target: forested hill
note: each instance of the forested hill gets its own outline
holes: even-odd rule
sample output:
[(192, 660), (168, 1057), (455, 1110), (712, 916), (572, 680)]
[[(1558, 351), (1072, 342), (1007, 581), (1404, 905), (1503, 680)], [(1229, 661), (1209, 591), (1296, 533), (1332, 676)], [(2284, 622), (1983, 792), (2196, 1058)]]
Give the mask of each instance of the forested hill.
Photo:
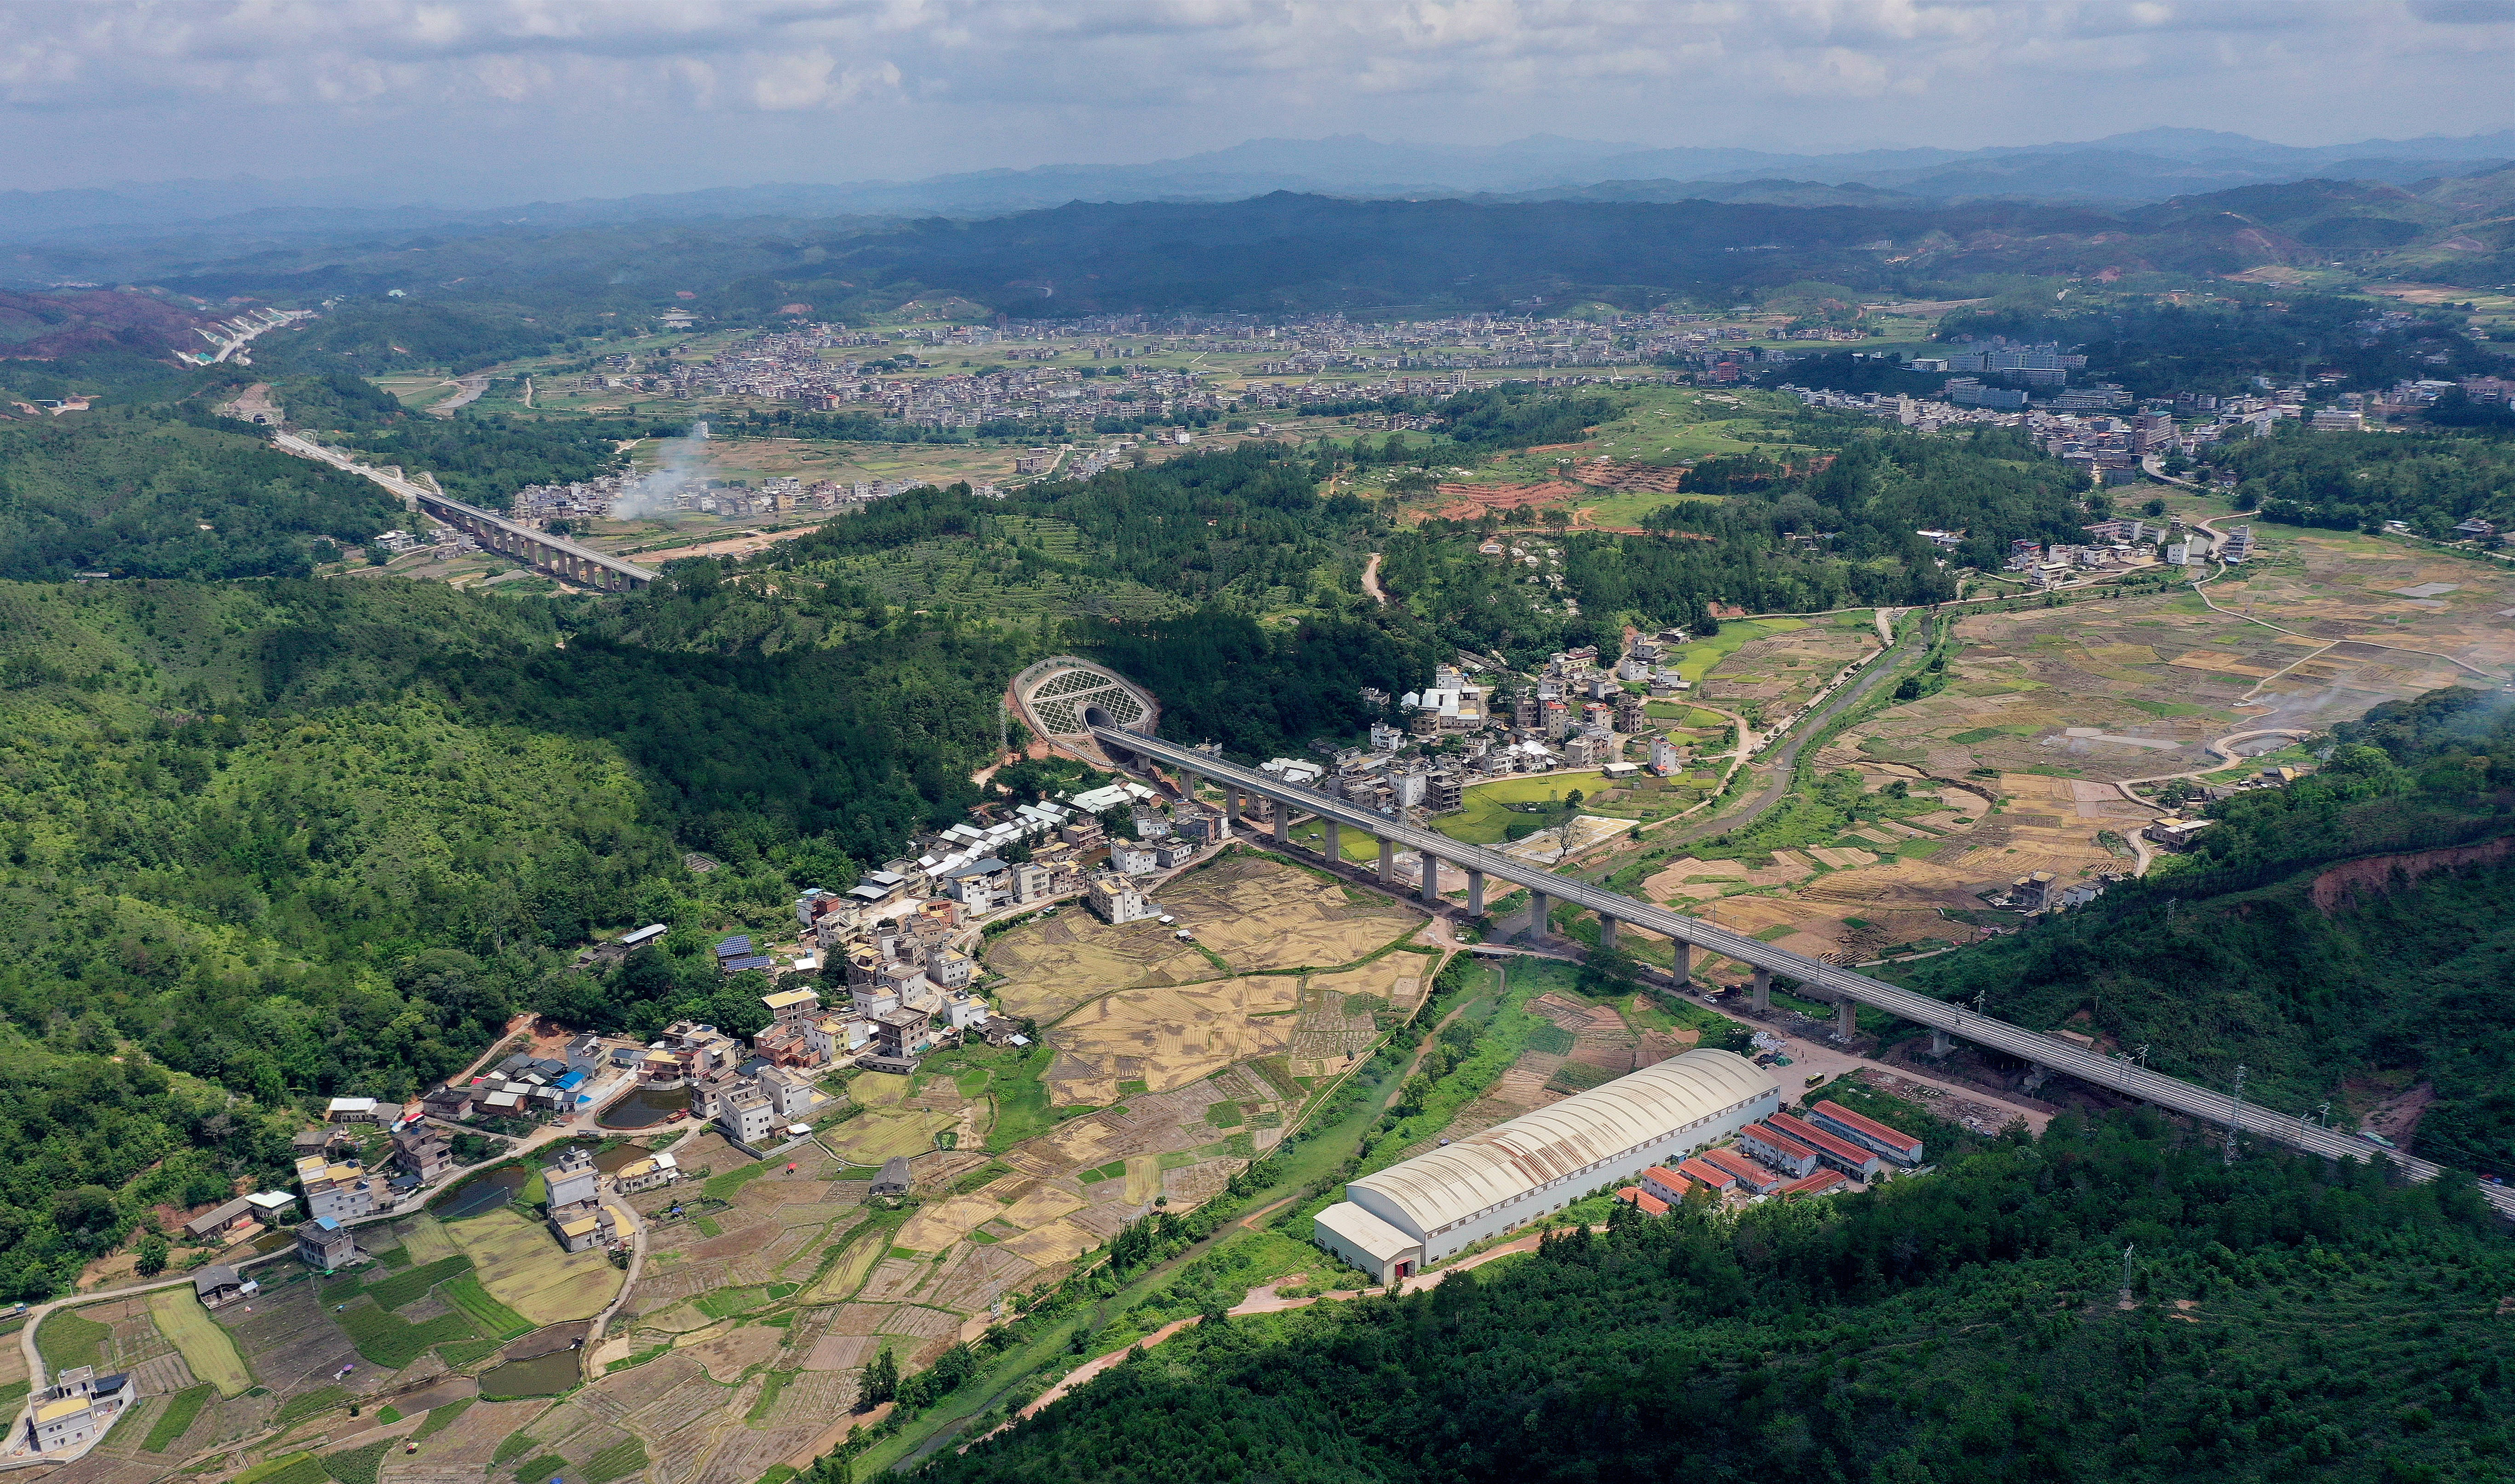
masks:
[[(288, 1134), (311, 1102), (340, 1092), (403, 1098), (471, 1058), (519, 1007), (644, 1036), (681, 1015), (740, 1028), (758, 1020), (760, 985), (720, 976), (705, 944), (727, 926), (768, 927), (786, 916), (796, 886), (849, 881), (858, 861), (885, 859), (918, 827), (966, 817), (972, 769), (996, 744), (996, 696), (1029, 652), (985, 632), (905, 616), (848, 644), (777, 658), (643, 648), (578, 627), (585, 613), (408, 583), (129, 583), (0, 587), (0, 1297), (43, 1297), (117, 1242), (149, 1203), (201, 1204), (246, 1174), (285, 1186)], [(663, 951), (607, 979), (566, 972), (566, 958), (592, 929), (674, 923)], [(723, 863), (703, 876), (681, 866), (692, 848)]]
[(1947, 1161), (1935, 1175), (1827, 1203), (1759, 1206), (1729, 1217), (1693, 1206), (1656, 1221), (1625, 1215), (1605, 1236), (1561, 1236), (1531, 1256), (1447, 1278), (1427, 1293), (1205, 1323), (1116, 1368), (1003, 1436), (936, 1461), (923, 1475), (952, 1484), (1188, 1484), (1224, 1480), (1559, 1481), (1668, 1477), (1802, 1484), (2128, 1484), (2506, 1479), (2506, 1418), (2515, 1407), (2515, 1334), (2495, 1310), (2515, 1274), (2515, 1247), (2468, 1185), (2392, 1185), (2375, 1173), (2261, 1153), (2225, 1166), (2211, 1139), (2181, 1140), (2144, 1112), (2090, 1129), (2064, 1115), (2039, 1142), (2017, 1138)]
[(2338, 730), (2339, 748), (2325, 768), (2284, 789), (2246, 792), (2208, 809), (2217, 820), (2187, 857), (2166, 857), (2146, 880), (2119, 885), (2095, 904), (1912, 969), (1913, 986), (1955, 1000), (1984, 999), (1989, 1012), (2037, 1029), (2078, 1028), (2128, 1052), (2145, 1047), (2150, 1065), (2209, 1087), (2232, 1088), (2238, 1064), (2247, 1068), (2247, 1097), (2279, 1111), (2309, 1116), (2328, 1103), (2334, 1125), (2424, 1083), (2435, 1092), (2410, 1147), (2437, 1162), (2515, 1180), (2515, 853), (2500, 848), (2515, 832), (2515, 711), (2504, 696), (2453, 688), (2409, 703), (2389, 703)]

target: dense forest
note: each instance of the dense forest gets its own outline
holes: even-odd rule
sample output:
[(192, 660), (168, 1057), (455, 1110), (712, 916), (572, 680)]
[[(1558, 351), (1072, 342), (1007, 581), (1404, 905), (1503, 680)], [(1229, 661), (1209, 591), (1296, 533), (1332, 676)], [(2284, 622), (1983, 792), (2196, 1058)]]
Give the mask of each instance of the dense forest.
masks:
[(2237, 501), (2268, 521), (2329, 528), (2377, 530), (2385, 520), (2399, 519), (2430, 539), (2454, 540), (2453, 525), (2474, 515), (2489, 517), (2502, 525), (2515, 523), (2515, 439), (2479, 433), (2418, 431), (2351, 438), (2320, 434), (2291, 422), (2271, 436), (2224, 442), (2210, 453), (2211, 463), (2238, 476)]
[[(851, 643), (780, 657), (694, 652), (627, 642), (628, 625), (665, 635), (719, 603), (704, 562), (611, 610), (474, 598), (420, 584), (125, 582), (88, 587), (0, 587), (0, 1295), (42, 1296), (115, 1242), (149, 1202), (218, 1187), (247, 1170), (279, 1179), (299, 1101), (347, 1090), (401, 1097), (464, 1062), (523, 1006), (644, 1035), (679, 1015), (743, 1025), (760, 988), (717, 975), (704, 928), (780, 919), (796, 886), (842, 882), (926, 825), (961, 817), (976, 794), (968, 774), (995, 744), (995, 698), (1025, 652), (993, 635), (905, 616)], [(664, 946), (605, 979), (565, 972), (565, 957), (593, 928), (674, 923)], [(104, 1192), (55, 1220), (54, 1191)], [(690, 848), (722, 862), (702, 877), (680, 864)]]
[(308, 575), (323, 550), (316, 543), (357, 544), (397, 523), (400, 505), (366, 480), (272, 450), (263, 438), (236, 426), (152, 407), (121, 407), (75, 414), (35, 425), (0, 424), (0, 577), (20, 581), (62, 580), (81, 570), (103, 570), (127, 577), (206, 579)]
[[(2417, 1124), (2414, 1152), (2462, 1168), (2515, 1179), (2515, 1030), (2508, 1025), (2507, 986), (2515, 981), (2515, 860), (2394, 875), (2393, 862), (2417, 863), (2414, 852), (2482, 844), (2515, 833), (2515, 712), (2502, 697), (2453, 688), (2408, 703), (2389, 703), (2337, 729), (2337, 750), (2323, 769), (2284, 789), (2244, 792), (2207, 809), (2219, 822), (2143, 881), (2122, 884), (2090, 907), (1913, 969), (1914, 986), (1957, 1000), (1984, 996), (1988, 1011), (2036, 1028), (2058, 1027), (2083, 1011), (2088, 1029), (2168, 1072), (2213, 1087), (2230, 1087), (2239, 1062), (2247, 1067), (2247, 1095), (2284, 1113), (2310, 1115), (2327, 1102), (2344, 1127), (2350, 1105), (2430, 1085), (2436, 1097)], [(2347, 887), (2318, 884), (2337, 861), (2373, 860)]]
[(1116, 1368), (1025, 1423), (924, 1470), (949, 1484), (1309, 1479), (1586, 1481), (1616, 1475), (1889, 1484), (2092, 1481), (2506, 1479), (2515, 1344), (2494, 1309), (2515, 1276), (2515, 1248), (2467, 1182), (2404, 1187), (2368, 1165), (2330, 1166), (2261, 1151), (2225, 1165), (2211, 1139), (2185, 1139), (2143, 1111), (2093, 1125), (2064, 1114), (2040, 1140), (2014, 1136), (1944, 1160), (1935, 1175), (1825, 1204), (1763, 1205), (1730, 1216), (1692, 1204), (1656, 1221), (1622, 1213), (1607, 1233), (1561, 1232), (1530, 1257), (1449, 1277), (1426, 1293), (1205, 1323)]

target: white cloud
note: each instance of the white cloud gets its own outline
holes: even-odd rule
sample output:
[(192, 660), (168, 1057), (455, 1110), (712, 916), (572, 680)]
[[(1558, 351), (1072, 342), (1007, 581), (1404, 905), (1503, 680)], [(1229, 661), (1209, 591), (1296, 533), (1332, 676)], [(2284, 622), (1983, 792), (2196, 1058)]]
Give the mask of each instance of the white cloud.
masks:
[(1340, 133), (1477, 144), (1541, 132), (1662, 144), (1717, 143), (1803, 149), (2082, 138), (2167, 122), (2320, 143), (2373, 134), (2464, 133), (2515, 126), (2515, 0), (0, 0), (0, 105), (38, 111), (81, 144), (45, 157), (72, 170), (177, 177), (217, 168), (186, 153), (250, 138), (308, 172), (482, 147), (594, 149), (602, 138), (654, 158), (664, 173), (790, 175), (829, 158), (828, 120), (840, 120), (857, 175), (906, 176), (952, 168), (1176, 155), (1251, 137)]

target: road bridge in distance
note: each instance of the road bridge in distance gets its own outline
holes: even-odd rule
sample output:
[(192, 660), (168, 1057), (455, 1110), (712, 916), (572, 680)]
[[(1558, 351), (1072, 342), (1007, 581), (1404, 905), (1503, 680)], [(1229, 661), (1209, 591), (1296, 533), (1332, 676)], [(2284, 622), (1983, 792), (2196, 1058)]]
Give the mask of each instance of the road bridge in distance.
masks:
[(278, 433), (271, 439), (278, 449), (360, 475), (399, 497), (409, 508), (420, 510), (473, 536), (481, 546), (584, 587), (609, 591), (629, 591), (643, 587), (659, 575), (652, 570), (507, 519), (493, 513), (445, 496), (433, 483), (365, 464), (296, 433)]
[[(1312, 814), (1325, 826), (1325, 856), (1340, 859), (1341, 830), (1354, 830), (1380, 842), (1381, 882), (1394, 887), (1392, 858), (1397, 847), (1416, 850), (1422, 864), (1420, 897), (1438, 907), (1438, 867), (1445, 862), (1466, 873), (1469, 914), (1481, 914), (1489, 878), (1526, 888), (1532, 895), (1532, 920), (1544, 932), (1552, 901), (1587, 908), (1600, 918), (1602, 941), (1613, 944), (1619, 926), (1629, 924), (1674, 940), (1678, 980), (1690, 975), (1693, 951), (1700, 949), (1752, 966), (1754, 1006), (1768, 1009), (1771, 980), (1781, 975), (1836, 1006), (1838, 1030), (1849, 1033), (1857, 1007), (1865, 1005), (1931, 1029), (1934, 1051), (1944, 1052), (1952, 1039), (1960, 1039), (2195, 1118), (2332, 1159), (2386, 1157), (2415, 1180), (2436, 1179), (2443, 1167), (2122, 1060), (2101, 1056), (2060, 1041), (1693, 918), (1374, 812), (1197, 749), (1113, 725), (1094, 723), (1092, 733), (1109, 757), (1156, 763), (1223, 790), (1227, 812), (1236, 819), (1244, 797), (1274, 801), (1272, 840), (1289, 849), (1288, 818), (1297, 808)], [(2480, 1190), (2501, 1215), (2515, 1219), (2515, 1190), (2484, 1184)]]

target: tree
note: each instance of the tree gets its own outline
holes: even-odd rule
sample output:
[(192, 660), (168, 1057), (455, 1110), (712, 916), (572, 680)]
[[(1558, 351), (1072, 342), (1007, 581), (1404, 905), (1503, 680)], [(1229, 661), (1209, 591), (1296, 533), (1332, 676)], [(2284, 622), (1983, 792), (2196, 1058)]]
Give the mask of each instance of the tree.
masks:
[(2144, 515), (2151, 517), (2164, 516), (2168, 509), (2163, 497), (2152, 497), (2143, 503), (2142, 510)]
[(891, 1350), (886, 1345), (866, 1368), (862, 1380), (858, 1404), (859, 1410), (867, 1410), (894, 1399), (898, 1392), (899, 1373), (897, 1362)]
[(164, 1237), (154, 1232), (144, 1235), (139, 1246), (136, 1270), (143, 1277), (154, 1276), (166, 1269), (170, 1248)]

